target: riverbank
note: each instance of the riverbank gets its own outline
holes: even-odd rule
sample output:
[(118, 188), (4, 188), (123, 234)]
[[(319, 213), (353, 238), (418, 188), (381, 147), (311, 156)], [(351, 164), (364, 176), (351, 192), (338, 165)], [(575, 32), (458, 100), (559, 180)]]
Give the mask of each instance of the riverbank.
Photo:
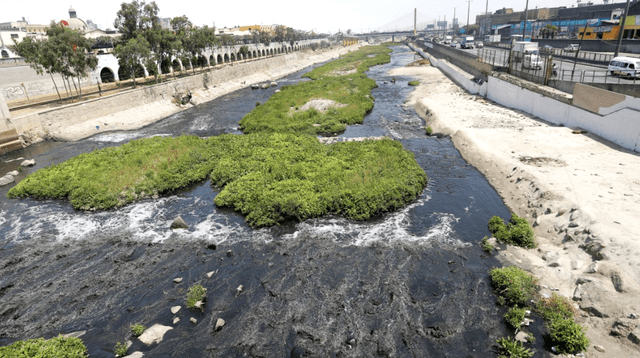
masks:
[(640, 167), (640, 156), (598, 137), (569, 128), (556, 126), (518, 111), (503, 107), (479, 96), (471, 95), (457, 86), (435, 67), (420, 66), (395, 69), (390, 74), (416, 77), (421, 83), (412, 94), (410, 103), (436, 134), (450, 135), (456, 147), (467, 161), (481, 171), (513, 212), (526, 218), (534, 227), (539, 244), (538, 250), (526, 250), (514, 247), (503, 247), (496, 256), (506, 265), (516, 265), (530, 271), (542, 280), (542, 295), (554, 291), (573, 299), (580, 308), (578, 322), (588, 327), (587, 334), (592, 344), (588, 351), (588, 357), (607, 357), (637, 355), (640, 349), (637, 343), (639, 321), (628, 316), (640, 314), (640, 303), (637, 299), (640, 285), (640, 244), (636, 239), (640, 223), (637, 219), (640, 213), (640, 181), (634, 168)]
[[(11, 120), (19, 134), (23, 135), (27, 144), (37, 143), (44, 138), (62, 141), (76, 141), (100, 133), (115, 131), (133, 130), (141, 128), (173, 114), (254, 84), (270, 82), (313, 65), (337, 58), (341, 55), (359, 49), (358, 45), (315, 52), (309, 50), (242, 64), (231, 64), (219, 69), (215, 69), (196, 75), (157, 85), (134, 89), (109, 96), (16, 117)], [(178, 104), (174, 96), (186, 96), (189, 92), (192, 96), (190, 102), (185, 105)]]

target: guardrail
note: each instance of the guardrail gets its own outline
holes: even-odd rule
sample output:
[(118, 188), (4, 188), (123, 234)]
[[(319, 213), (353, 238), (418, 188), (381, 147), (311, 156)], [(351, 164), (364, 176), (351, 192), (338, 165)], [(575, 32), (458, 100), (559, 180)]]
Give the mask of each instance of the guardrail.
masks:
[[(601, 53), (599, 52), (579, 51), (577, 59), (587, 61), (606, 63), (608, 64), (614, 57), (612, 54)], [(557, 48), (545, 49), (544, 47), (540, 47), (539, 50), (542, 54), (548, 54), (560, 57), (575, 58), (576, 56), (576, 51), (567, 51), (561, 48)], [(509, 51), (511, 45), (503, 43), (488, 43), (487, 46), (502, 48)]]

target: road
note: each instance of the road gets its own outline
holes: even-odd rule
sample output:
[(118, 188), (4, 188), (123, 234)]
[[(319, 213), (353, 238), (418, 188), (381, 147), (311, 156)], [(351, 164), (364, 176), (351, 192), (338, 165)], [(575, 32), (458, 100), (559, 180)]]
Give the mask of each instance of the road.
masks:
[[(612, 76), (608, 74), (606, 65), (600, 65), (588, 64), (579, 62), (574, 65), (574, 61), (563, 59), (553, 59), (558, 69), (558, 79), (569, 81), (580, 82), (611, 83), (640, 84), (640, 78), (628, 79), (617, 76)], [(503, 58), (507, 60), (509, 51), (504, 49), (490, 47), (486, 49), (496, 51), (495, 59)], [(463, 51), (478, 56), (480, 49), (461, 49), (457, 46), (458, 51)], [(540, 72), (541, 77), (543, 70), (529, 70), (533, 72)]]

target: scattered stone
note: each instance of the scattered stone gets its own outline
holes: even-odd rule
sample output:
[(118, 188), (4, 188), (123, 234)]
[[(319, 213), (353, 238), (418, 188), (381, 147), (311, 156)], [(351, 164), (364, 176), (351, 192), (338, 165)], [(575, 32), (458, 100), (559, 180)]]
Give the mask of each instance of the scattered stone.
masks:
[(625, 292), (625, 286), (622, 278), (619, 273), (616, 272), (611, 275), (611, 279), (615, 289), (617, 291), (622, 293)]
[(209, 278), (211, 278), (215, 272), (216, 271), (210, 271), (212, 272), (209, 272), (205, 275)]
[(611, 330), (610, 335), (618, 337), (625, 337), (629, 335), (632, 331), (638, 327), (638, 324), (631, 320), (626, 319), (617, 319), (614, 323)]
[(528, 342), (527, 338), (527, 334), (525, 332), (521, 331), (520, 331), (516, 334), (515, 339), (516, 341), (520, 341), (522, 343), (526, 343)]
[(566, 213), (568, 209), (564, 207), (562, 207), (558, 209), (557, 216), (561, 216), (565, 214)]
[(214, 331), (219, 331), (226, 323), (224, 319), (220, 318), (218, 318), (215, 325)]
[(181, 310), (181, 306), (173, 306), (172, 308), (171, 306), (171, 310), (170, 308), (172, 314), (176, 314), (177, 313)]
[(188, 229), (188, 225), (186, 223), (181, 217), (182, 216), (178, 216), (172, 223), (170, 227), (172, 229)]
[(10, 175), (14, 177), (18, 176), (19, 174), (19, 172), (15, 170), (8, 173), (8, 175)]
[(594, 347), (597, 351), (601, 352), (605, 352), (605, 350), (603, 346), (599, 345), (594, 345)]
[(180, 322), (180, 318), (179, 317), (175, 317), (173, 320), (173, 324), (175, 325), (179, 323)]
[(553, 353), (557, 353), (557, 349), (554, 345), (554, 347), (551, 347), (551, 349)]
[(277, 91), (276, 89), (274, 93), (278, 93), (282, 91), (278, 89)]
[(149, 345), (161, 342), (165, 333), (173, 328), (168, 326), (164, 326), (159, 324), (156, 324), (151, 327), (145, 330), (142, 335), (138, 337), (140, 341), (147, 345)]
[(270, 86), (274, 87), (272, 86), (277, 86), (278, 85), (277, 82), (273, 81), (270, 83)]
[(194, 304), (194, 308), (201, 309), (202, 309), (203, 303), (203, 301), (196, 301)]
[(635, 319), (639, 318), (638, 317), (638, 315), (634, 313), (630, 313), (628, 316), (628, 318)]
[(241, 294), (243, 292), (244, 288), (244, 286), (243, 285), (239, 285), (237, 288), (237, 295)]
[(582, 285), (580, 284), (578, 284), (573, 294), (573, 300), (576, 301), (581, 301), (582, 299), (583, 292)]
[(576, 270), (583, 265), (581, 261), (573, 260), (571, 262), (571, 266), (572, 270)]
[(580, 308), (585, 311), (590, 313), (595, 316), (601, 318), (609, 317), (609, 315), (603, 312), (603, 310), (596, 306), (581, 306)]
[(261, 87), (257, 84), (252, 84), (251, 87), (251, 89), (256, 90), (254, 89), (258, 89)]
[(14, 182), (15, 181), (13, 176), (8, 174), (3, 177), (0, 178), (0, 186), (4, 186)]
[(173, 282), (176, 283), (181, 283), (183, 279), (182, 277), (178, 278), (173, 279)]
[(65, 334), (60, 335), (65, 338), (78, 338), (82, 336), (87, 332), (85, 331), (78, 331), (69, 333)]
[(593, 263), (589, 265), (590, 266), (586, 269), (585, 273), (597, 273), (597, 262), (593, 262)]
[(640, 345), (640, 328), (637, 328), (631, 332), (628, 337), (629, 339), (630, 340), (637, 345)]
[(228, 257), (232, 257), (233, 256), (233, 252), (232, 250), (228, 250), (226, 253), (227, 258)]
[(35, 165), (35, 160), (31, 159), (33, 160), (26, 160), (21, 163), (21, 166), (24, 167), (31, 166)]
[(137, 351), (129, 355), (122, 357), (123, 358), (140, 358), (144, 356), (144, 353)]
[(589, 278), (588, 278), (581, 277), (577, 279), (576, 283), (579, 284), (583, 284), (588, 283), (593, 281)]
[(191, 317), (190, 320), (190, 322), (194, 323), (192, 324), (197, 324), (197, 319), (193, 317)]

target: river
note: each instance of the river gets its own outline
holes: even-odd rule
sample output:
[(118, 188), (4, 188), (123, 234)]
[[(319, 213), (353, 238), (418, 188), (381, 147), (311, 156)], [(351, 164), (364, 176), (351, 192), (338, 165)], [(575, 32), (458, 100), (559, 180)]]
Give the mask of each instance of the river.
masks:
[[(427, 189), (406, 208), (361, 223), (332, 216), (263, 229), (248, 228), (241, 214), (214, 206), (213, 200), (217, 194), (206, 181), (162, 197), (131, 204), (117, 210), (87, 213), (75, 211), (67, 201), (5, 198), (10, 186), (0, 188), (0, 346), (23, 339), (81, 331), (91, 357), (113, 357), (113, 346), (130, 338), (130, 324), (140, 323), (148, 327), (156, 323), (173, 327), (159, 344), (147, 346), (136, 340), (128, 352), (140, 351), (151, 357), (386, 357), (494, 357), (494, 340), (509, 334), (503, 321), (504, 308), (496, 305), (487, 272), (500, 264), (481, 250), (477, 242), (488, 233), (487, 222), (494, 214), (508, 219), (509, 213), (496, 192), (477, 170), (464, 161), (448, 137), (426, 137), (420, 116), (403, 104), (412, 90), (404, 77), (391, 78), (386, 71), (415, 61), (413, 53), (405, 46), (394, 46), (391, 63), (374, 67), (366, 74), (380, 85), (372, 93), (376, 104), (362, 125), (351, 126), (340, 136), (351, 137), (387, 135), (401, 142), (412, 153), (429, 178)], [(15, 169), (21, 161), (7, 162), (18, 157), (36, 160), (36, 168), (26, 168), (18, 179), (35, 170), (93, 150), (153, 135), (175, 136), (184, 133), (204, 136), (237, 133), (238, 121), (259, 102), (263, 103), (282, 85), (297, 83), (308, 69), (279, 80), (278, 86), (265, 90), (243, 89), (177, 114), (137, 131), (99, 134), (75, 143), (45, 142), (0, 156), (0, 174)], [(200, 283), (209, 291), (204, 312), (178, 311), (179, 324), (172, 324), (171, 306), (184, 304), (187, 288)], [(169, 225), (179, 214), (191, 228), (172, 232)], [(213, 330), (218, 317), (227, 321), (222, 330)], [(179, 285), (172, 280), (182, 276)]]

